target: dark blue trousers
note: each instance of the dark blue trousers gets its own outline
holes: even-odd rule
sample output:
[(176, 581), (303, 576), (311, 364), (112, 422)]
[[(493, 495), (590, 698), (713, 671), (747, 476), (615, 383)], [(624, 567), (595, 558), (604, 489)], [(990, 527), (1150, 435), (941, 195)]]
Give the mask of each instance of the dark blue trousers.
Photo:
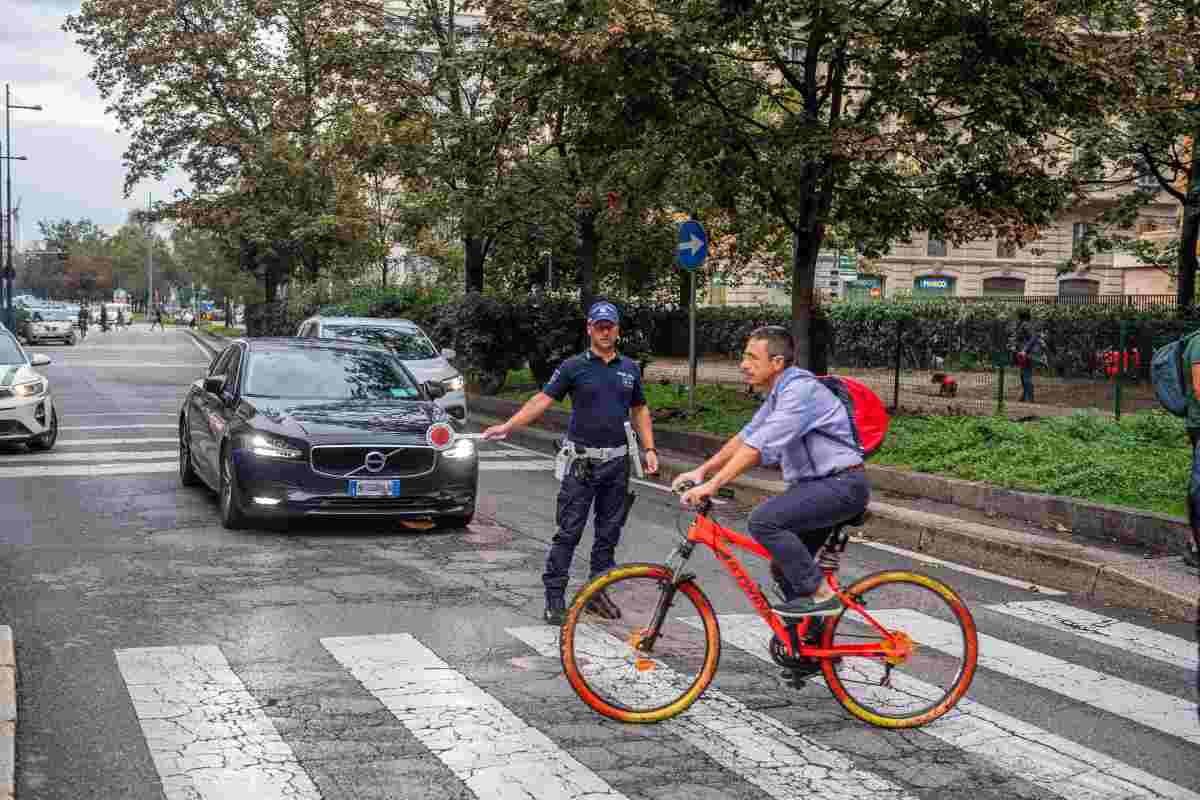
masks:
[(1022, 402), (1034, 402), (1033, 367), (1031, 365), (1020, 368), (1020, 376), (1022, 388)]
[(590, 576), (593, 577), (615, 567), (615, 551), (619, 541), (628, 487), (627, 457), (623, 457), (593, 464), (590, 476), (581, 478), (574, 474), (567, 474), (562, 481), (557, 499), (556, 532), (547, 558), (543, 579), (546, 596), (563, 597), (569, 580), (569, 569), (575, 549), (580, 542), (593, 502), (595, 507), (594, 538), (591, 554)]
[(1193, 458), (1190, 476), (1188, 500), (1189, 521), (1191, 526), (1193, 539), (1200, 548), (1200, 430), (1194, 429), (1187, 429), (1193, 449)]
[[(813, 556), (833, 525), (852, 519), (865, 511), (869, 502), (870, 486), (864, 470), (855, 470), (819, 480), (793, 483), (787, 491), (764, 502), (755, 509), (749, 520), (749, 531), (752, 537), (771, 553), (772, 571), (787, 599), (812, 595), (820, 585), (823, 575)], [(820, 541), (807, 542), (819, 535)]]

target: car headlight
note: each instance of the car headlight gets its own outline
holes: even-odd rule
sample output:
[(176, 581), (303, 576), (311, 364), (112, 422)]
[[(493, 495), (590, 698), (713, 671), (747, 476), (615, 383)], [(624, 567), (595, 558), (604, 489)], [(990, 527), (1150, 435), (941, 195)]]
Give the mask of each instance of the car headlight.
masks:
[(454, 445), (442, 453), (443, 458), (460, 459), (465, 459), (475, 457), (475, 449), (474, 442), (469, 439), (458, 439)]
[(298, 459), (303, 457), (303, 451), (287, 440), (282, 438), (255, 434), (248, 441), (252, 453), (259, 457), (283, 459)]
[(37, 380), (14, 385), (13, 389), (14, 395), (19, 398), (26, 398), (38, 396), (45, 392), (47, 385), (46, 381), (42, 380)]
[(464, 377), (460, 374), (451, 378), (443, 380), (442, 383), (447, 392), (456, 392), (463, 391), (465, 384)]

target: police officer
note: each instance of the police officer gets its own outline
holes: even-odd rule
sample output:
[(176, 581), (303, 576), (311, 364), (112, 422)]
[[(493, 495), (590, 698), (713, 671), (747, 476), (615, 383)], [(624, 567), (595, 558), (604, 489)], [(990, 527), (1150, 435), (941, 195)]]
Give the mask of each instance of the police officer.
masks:
[[(543, 580), (546, 599), (545, 622), (560, 626), (565, 620), (565, 597), (570, 563), (583, 532), (591, 506), (595, 506), (594, 537), (590, 567), (592, 578), (614, 567), (614, 555), (631, 498), (628, 491), (630, 469), (625, 424), (631, 416), (646, 454), (646, 472), (657, 473), (658, 465), (649, 410), (644, 397), (640, 371), (637, 364), (614, 349), (619, 333), (619, 314), (610, 302), (593, 303), (586, 318), (590, 349), (563, 362), (540, 393), (532, 397), (510, 420), (483, 431), (483, 439), (503, 438), (513, 430), (534, 423), (553, 403), (571, 395), (572, 408), (564, 451), (574, 452), (570, 469), (563, 477), (557, 500), (557, 530), (548, 554)], [(619, 610), (606, 595), (594, 600), (589, 610), (605, 618), (619, 618)]]

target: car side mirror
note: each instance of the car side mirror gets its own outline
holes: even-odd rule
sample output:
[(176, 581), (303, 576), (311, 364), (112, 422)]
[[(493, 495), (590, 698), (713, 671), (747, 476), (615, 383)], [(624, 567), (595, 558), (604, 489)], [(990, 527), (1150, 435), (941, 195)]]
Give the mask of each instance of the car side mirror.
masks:
[(36, 367), (49, 365), (53, 362), (49, 357), (43, 354), (33, 354), (30, 361), (31, 366)]
[(446, 359), (447, 361), (451, 361), (455, 358), (457, 354), (455, 350), (450, 348), (442, 348), (441, 353), (442, 357)]
[(220, 395), (225, 386), (227, 376), (221, 375), (205, 377), (203, 385), (205, 391), (216, 395)]
[(444, 385), (436, 381), (428, 381), (425, 383), (426, 391), (431, 399), (437, 399), (445, 396), (446, 392)]

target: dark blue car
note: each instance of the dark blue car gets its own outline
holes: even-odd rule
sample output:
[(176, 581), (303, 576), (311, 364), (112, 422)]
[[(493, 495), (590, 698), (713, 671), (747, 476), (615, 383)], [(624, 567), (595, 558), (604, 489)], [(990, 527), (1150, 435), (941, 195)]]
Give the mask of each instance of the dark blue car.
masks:
[(478, 463), (474, 442), (458, 436), (446, 412), (433, 401), (443, 390), (440, 384), (419, 384), (396, 356), (383, 348), (339, 340), (276, 338), (236, 340), (215, 357), (206, 376), (192, 384), (179, 419), (180, 477), (184, 486), (206, 484), (219, 494), (222, 523), (227, 528), (240, 528), (256, 518), (347, 516), (396, 518), (411, 527), (465, 526), (473, 517), (478, 481)]

